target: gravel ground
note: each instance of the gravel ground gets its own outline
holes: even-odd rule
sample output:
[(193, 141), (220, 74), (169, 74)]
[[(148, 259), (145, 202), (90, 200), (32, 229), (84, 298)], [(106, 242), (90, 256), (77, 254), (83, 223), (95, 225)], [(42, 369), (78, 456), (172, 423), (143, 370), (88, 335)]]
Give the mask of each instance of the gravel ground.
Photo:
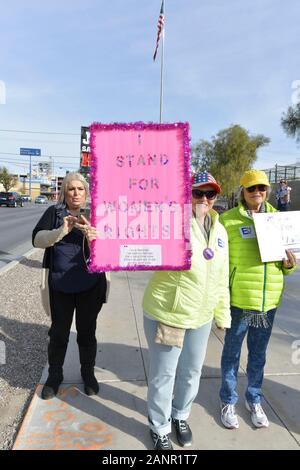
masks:
[[(44, 367), (47, 361), (47, 335), (50, 322), (43, 310), (41, 305), (39, 291), (43, 250), (38, 250), (28, 258), (24, 259), (10, 270), (0, 273), (0, 343), (0, 401), (0, 449), (4, 450), (11, 449), (18, 430), (41, 376)], [(2, 356), (5, 348), (5, 357)]]

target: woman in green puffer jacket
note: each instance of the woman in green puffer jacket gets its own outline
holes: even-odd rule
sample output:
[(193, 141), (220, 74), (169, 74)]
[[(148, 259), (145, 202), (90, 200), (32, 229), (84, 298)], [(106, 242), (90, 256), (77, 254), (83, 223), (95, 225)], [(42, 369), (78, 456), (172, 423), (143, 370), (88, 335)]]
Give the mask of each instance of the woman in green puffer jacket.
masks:
[(186, 447), (192, 445), (192, 433), (187, 422), (193, 402), (198, 392), (202, 366), (205, 356), (208, 339), (213, 319), (220, 328), (230, 328), (228, 241), (226, 231), (219, 222), (218, 215), (212, 208), (220, 188), (212, 176), (204, 171), (193, 176), (192, 189), (192, 203), (193, 213), (191, 233), (192, 258), (191, 269), (184, 271), (159, 271), (154, 274), (145, 291), (143, 302), (145, 335), (148, 343), (150, 363), (148, 382), (148, 418), (153, 445), (156, 450), (173, 449), (169, 437), (173, 423), (179, 445)]
[(261, 405), (263, 374), (266, 357), (266, 352), (271, 333), (276, 310), (281, 300), (284, 286), (283, 276), (293, 271), (296, 265), (296, 259), (294, 254), (287, 250), (287, 259), (279, 262), (261, 262), (258, 244), (253, 219), (253, 212), (273, 212), (277, 211), (266, 201), (270, 191), (270, 186), (267, 176), (263, 171), (255, 170), (248, 170), (241, 179), (241, 200), (238, 206), (222, 214), (220, 220), (226, 229), (229, 242), (231, 310), (232, 323), (230, 329), (226, 331), (225, 340), (222, 356), (222, 384), (220, 392), (221, 404), (221, 420), (226, 428), (238, 428), (239, 424), (235, 409), (235, 405), (238, 399), (236, 388), (237, 384), (237, 377), (243, 340), (247, 334), (248, 357), (247, 372), (248, 384), (246, 392), (246, 408), (250, 411), (253, 424), (258, 428), (270, 426), (267, 417)]

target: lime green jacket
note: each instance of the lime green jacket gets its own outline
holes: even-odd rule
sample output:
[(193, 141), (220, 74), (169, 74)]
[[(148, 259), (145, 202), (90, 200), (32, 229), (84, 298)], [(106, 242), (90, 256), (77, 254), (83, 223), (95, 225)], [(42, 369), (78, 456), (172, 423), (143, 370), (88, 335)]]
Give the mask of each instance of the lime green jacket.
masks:
[[(284, 280), (283, 276), (295, 270), (283, 268), (282, 261), (265, 263), (261, 262), (260, 254), (253, 220), (247, 213), (243, 205), (239, 204), (240, 205), (224, 213), (220, 217), (220, 221), (226, 229), (228, 235), (229, 245), (231, 305), (243, 309), (265, 312), (278, 307), (280, 303), (284, 287)], [(266, 202), (266, 212), (276, 212), (276, 209), (270, 204)]]
[(231, 323), (229, 295), (229, 276), (228, 243), (226, 231), (219, 222), (217, 213), (211, 209), (212, 223), (208, 245), (214, 252), (214, 257), (209, 261), (204, 258), (203, 251), (208, 246), (195, 218), (192, 219), (191, 242), (192, 250), (191, 269), (183, 271), (156, 271), (145, 290), (143, 301), (143, 310), (147, 316), (168, 325), (180, 328), (195, 329), (209, 322), (214, 318), (218, 326), (229, 328)]

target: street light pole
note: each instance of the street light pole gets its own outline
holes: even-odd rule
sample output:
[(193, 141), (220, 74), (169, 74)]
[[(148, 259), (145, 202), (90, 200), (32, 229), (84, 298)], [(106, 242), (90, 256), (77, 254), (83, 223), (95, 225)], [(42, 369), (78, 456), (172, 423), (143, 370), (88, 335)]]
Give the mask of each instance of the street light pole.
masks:
[(32, 155), (30, 153), (30, 158), (29, 173), (29, 195), (31, 199), (31, 192), (32, 194), (31, 187), (32, 171), (32, 163), (31, 159)]
[(41, 149), (23, 148), (21, 146), (20, 151), (20, 155), (25, 155), (30, 157), (29, 166), (29, 195), (31, 198), (32, 190), (32, 159), (31, 161), (32, 156), (41, 156)]

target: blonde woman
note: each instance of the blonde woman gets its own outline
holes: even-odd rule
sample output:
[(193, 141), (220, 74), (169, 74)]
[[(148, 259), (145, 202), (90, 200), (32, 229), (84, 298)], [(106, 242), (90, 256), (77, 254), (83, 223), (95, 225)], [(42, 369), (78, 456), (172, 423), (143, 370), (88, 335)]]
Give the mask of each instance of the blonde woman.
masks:
[(49, 375), (40, 395), (44, 399), (51, 399), (57, 394), (59, 386), (63, 380), (63, 368), (74, 311), (76, 312), (77, 343), (78, 343), (82, 377), (86, 394), (91, 395), (98, 393), (99, 387), (94, 374), (94, 368), (97, 349), (97, 343), (95, 335), (97, 317), (106, 298), (107, 283), (105, 273), (89, 273), (87, 269), (86, 260), (89, 256), (89, 245), (96, 237), (96, 229), (90, 225), (87, 219), (80, 215), (80, 209), (85, 207), (89, 191), (87, 182), (80, 173), (68, 173), (64, 179), (60, 191), (58, 203), (49, 207), (45, 212), (33, 230), (32, 239), (33, 246), (46, 249), (42, 266), (49, 269), (48, 283), (49, 287), (49, 300), (51, 316), (51, 326), (48, 334), (50, 338), (48, 349)]

